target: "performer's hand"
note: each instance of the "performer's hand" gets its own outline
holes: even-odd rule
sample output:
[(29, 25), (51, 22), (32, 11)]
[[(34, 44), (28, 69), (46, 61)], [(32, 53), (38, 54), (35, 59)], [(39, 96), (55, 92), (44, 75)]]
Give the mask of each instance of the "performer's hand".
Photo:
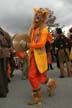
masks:
[(26, 41), (22, 40), (19, 42), (20, 45), (25, 48), (27, 43)]

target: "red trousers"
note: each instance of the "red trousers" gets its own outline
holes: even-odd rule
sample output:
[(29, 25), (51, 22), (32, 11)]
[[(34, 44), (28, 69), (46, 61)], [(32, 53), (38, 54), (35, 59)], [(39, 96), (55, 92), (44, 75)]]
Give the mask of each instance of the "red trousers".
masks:
[(31, 55), (30, 62), (30, 67), (28, 75), (28, 78), (30, 82), (33, 89), (36, 89), (40, 88), (40, 84), (39, 86), (40, 83), (44, 84), (46, 80), (47, 77), (45, 76), (47, 76), (45, 71), (42, 75), (37, 68), (34, 57), (34, 55)]
[(10, 79), (11, 69), (10, 64), (8, 64), (8, 71), (7, 69), (8, 73), (8, 79)]

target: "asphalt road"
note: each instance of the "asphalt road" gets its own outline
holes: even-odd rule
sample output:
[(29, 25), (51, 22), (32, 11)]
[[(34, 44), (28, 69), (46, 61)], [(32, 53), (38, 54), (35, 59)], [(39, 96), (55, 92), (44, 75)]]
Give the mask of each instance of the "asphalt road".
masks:
[(28, 81), (29, 80), (21, 80), (21, 72), (16, 70), (14, 72), (14, 76), (11, 80), (11, 83), (9, 83), (9, 92), (7, 98), (0, 98), (0, 108), (72, 108), (72, 78), (68, 78), (67, 76), (67, 72), (66, 75), (66, 77), (64, 78), (59, 78), (59, 70), (57, 69), (55, 64), (53, 65), (54, 69), (55, 70), (49, 70), (48, 72), (48, 76), (51, 77), (55, 78), (57, 81), (57, 86), (56, 91), (54, 96), (50, 97), (48, 97), (46, 89), (46, 86), (45, 85), (41, 85), (41, 86), (43, 93), (43, 99), (42, 103), (41, 103), (37, 105), (31, 105), (31, 106), (26, 104), (26, 102), (30, 97), (31, 99), (31, 96), (32, 90), (30, 85)]

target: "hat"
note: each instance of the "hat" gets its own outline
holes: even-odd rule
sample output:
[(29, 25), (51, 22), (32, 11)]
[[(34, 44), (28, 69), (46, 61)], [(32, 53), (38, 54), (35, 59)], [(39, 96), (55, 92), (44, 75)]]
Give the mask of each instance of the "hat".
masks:
[(36, 13), (39, 12), (47, 14), (45, 15), (48, 16), (48, 10), (41, 8), (37, 9), (39, 8), (34, 8), (34, 12)]

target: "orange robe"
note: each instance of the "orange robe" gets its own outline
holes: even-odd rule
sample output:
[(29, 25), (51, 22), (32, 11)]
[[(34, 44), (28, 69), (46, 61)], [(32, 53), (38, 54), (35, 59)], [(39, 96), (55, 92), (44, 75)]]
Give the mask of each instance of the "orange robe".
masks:
[(47, 40), (48, 31), (47, 28), (44, 28), (41, 32), (40, 36), (38, 37), (37, 38), (38, 30), (38, 29), (33, 30), (32, 33), (31, 38), (30, 51), (31, 52), (30, 59), (30, 67), (28, 77), (33, 89), (38, 89), (39, 88), (39, 84), (41, 83), (45, 83), (46, 79), (46, 71), (48, 70), (46, 70), (41, 74), (39, 71), (38, 66), (37, 68), (37, 63), (35, 59), (34, 50), (37, 49), (44, 48)]

